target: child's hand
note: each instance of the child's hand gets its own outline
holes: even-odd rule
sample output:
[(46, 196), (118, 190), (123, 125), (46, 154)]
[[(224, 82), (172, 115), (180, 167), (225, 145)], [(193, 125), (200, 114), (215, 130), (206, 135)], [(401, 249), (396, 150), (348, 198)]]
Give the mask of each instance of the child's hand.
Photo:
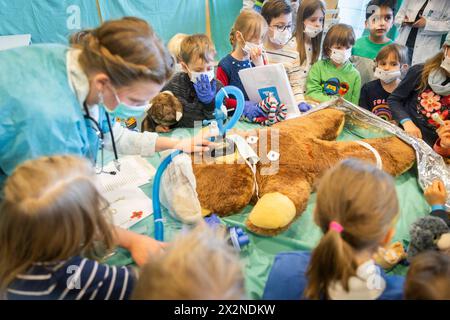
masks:
[(437, 205), (443, 205), (446, 203), (447, 197), (447, 192), (445, 186), (442, 181), (438, 180), (434, 180), (430, 186), (425, 190), (424, 195), (426, 199), (426, 200), (430, 206)]
[(166, 133), (171, 131), (169, 127), (168, 126), (158, 125), (155, 127), (155, 131), (158, 133)]
[(441, 126), (437, 129), (437, 133), (440, 139), (441, 139), (440, 144), (441, 147), (446, 148), (450, 148), (450, 121), (444, 121), (445, 125), (446, 126)]
[(407, 121), (402, 124), (402, 125), (405, 131), (405, 132), (414, 137), (422, 139), (422, 135), (420, 129), (410, 120)]
[(133, 241), (128, 249), (130, 252), (135, 263), (139, 266), (143, 266), (151, 257), (162, 253), (164, 248), (167, 247), (167, 243), (160, 242), (150, 237), (138, 234), (135, 234)]
[(262, 53), (262, 49), (260, 48), (252, 48), (250, 52), (250, 59), (253, 63), (256, 66), (260, 66), (264, 65), (264, 63)]
[(202, 74), (195, 84), (194, 83), (194, 88), (196, 92), (198, 98), (202, 103), (207, 104), (211, 103), (215, 96), (216, 92), (216, 80), (214, 79), (210, 82), (207, 75)]

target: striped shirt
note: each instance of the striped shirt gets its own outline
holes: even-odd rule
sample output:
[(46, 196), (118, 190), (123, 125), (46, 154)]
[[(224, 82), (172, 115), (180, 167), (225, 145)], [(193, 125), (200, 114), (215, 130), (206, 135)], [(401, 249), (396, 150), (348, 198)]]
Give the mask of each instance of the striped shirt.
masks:
[(105, 264), (101, 264), (96, 261), (83, 258), (77, 256), (65, 261), (58, 263), (36, 263), (24, 274), (20, 274), (16, 278), (9, 286), (7, 290), (7, 299), (14, 300), (119, 300), (128, 299), (131, 294), (135, 280), (135, 276), (134, 272), (126, 267), (109, 266)]
[(304, 95), (306, 92), (306, 81), (309, 70), (311, 66), (312, 48), (306, 44), (307, 61), (300, 65), (299, 55), (296, 49), (296, 42), (294, 38), (282, 48), (277, 50), (275, 49), (265, 49), (269, 64), (282, 63), (285, 68), (295, 99), (297, 103), (304, 101)]

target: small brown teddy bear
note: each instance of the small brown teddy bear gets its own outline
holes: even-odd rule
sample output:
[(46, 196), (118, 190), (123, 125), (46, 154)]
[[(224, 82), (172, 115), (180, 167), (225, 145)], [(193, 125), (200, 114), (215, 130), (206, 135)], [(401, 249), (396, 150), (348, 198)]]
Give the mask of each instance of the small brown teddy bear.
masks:
[(183, 114), (183, 107), (179, 100), (174, 96), (172, 92), (168, 91), (163, 91), (153, 98), (150, 104), (150, 108), (147, 112), (146, 116), (142, 123), (141, 131), (148, 131), (161, 133), (168, 132), (172, 130), (174, 125), (180, 120)]

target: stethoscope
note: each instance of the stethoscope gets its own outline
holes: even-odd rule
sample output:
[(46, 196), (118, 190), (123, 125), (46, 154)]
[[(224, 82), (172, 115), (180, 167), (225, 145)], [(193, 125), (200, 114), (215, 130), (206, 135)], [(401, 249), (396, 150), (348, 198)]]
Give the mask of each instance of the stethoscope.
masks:
[[(113, 132), (109, 114), (105, 112), (107, 122), (111, 138), (114, 155), (114, 164), (117, 170), (117, 171), (104, 171), (104, 134), (100, 127), (98, 121), (93, 118), (90, 114), (86, 103), (83, 103), (83, 105), (85, 112), (84, 118), (90, 120), (95, 125), (96, 129), (96, 133), (99, 140), (99, 144), (101, 152), (101, 166), (99, 170), (96, 170), (96, 173), (99, 174), (104, 173), (114, 175), (120, 170), (120, 164), (118, 160), (118, 155), (116, 146)], [(95, 156), (92, 157), (95, 159)]]

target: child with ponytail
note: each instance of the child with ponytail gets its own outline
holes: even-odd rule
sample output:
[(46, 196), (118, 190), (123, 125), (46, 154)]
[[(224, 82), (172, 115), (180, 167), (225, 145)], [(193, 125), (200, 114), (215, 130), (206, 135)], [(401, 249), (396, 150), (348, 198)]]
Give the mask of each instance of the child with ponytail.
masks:
[(354, 159), (347, 159), (328, 171), (322, 178), (318, 187), (314, 220), (321, 229), (324, 235), (312, 253), (304, 251), (280, 253), (276, 257), (264, 291), (263, 299), (370, 299), (402, 299), (404, 278), (399, 276), (386, 276), (380, 267), (374, 264), (373, 256), (379, 247), (389, 244), (394, 234), (394, 228), (399, 209), (397, 197), (393, 179), (386, 173), (370, 165)]

